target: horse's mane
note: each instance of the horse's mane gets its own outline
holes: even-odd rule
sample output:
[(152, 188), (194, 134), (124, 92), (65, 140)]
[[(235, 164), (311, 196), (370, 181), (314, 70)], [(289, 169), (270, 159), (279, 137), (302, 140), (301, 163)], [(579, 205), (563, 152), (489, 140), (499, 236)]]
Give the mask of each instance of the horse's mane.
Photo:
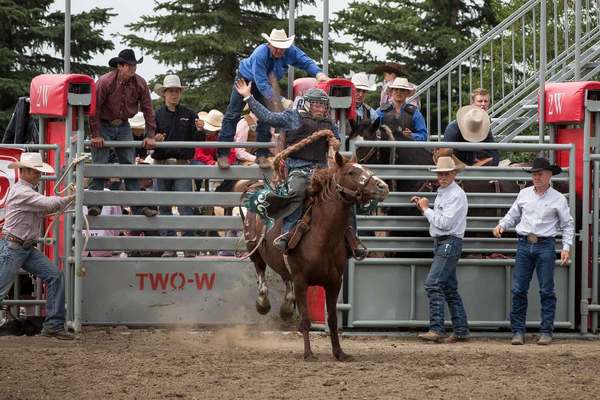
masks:
[(310, 179), (308, 191), (309, 195), (314, 198), (324, 200), (331, 195), (330, 183), (336, 171), (336, 168), (322, 168), (315, 171)]

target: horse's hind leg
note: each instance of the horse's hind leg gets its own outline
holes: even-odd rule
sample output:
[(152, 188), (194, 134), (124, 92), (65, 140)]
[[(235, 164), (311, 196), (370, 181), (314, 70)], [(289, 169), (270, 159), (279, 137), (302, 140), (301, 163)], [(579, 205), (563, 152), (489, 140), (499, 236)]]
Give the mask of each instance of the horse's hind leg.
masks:
[(255, 265), (257, 275), (258, 285), (258, 293), (256, 303), (256, 308), (258, 312), (263, 315), (268, 313), (271, 309), (271, 305), (268, 296), (268, 289), (266, 281), (265, 273), (266, 269), (266, 264), (262, 258), (257, 254), (253, 254), (251, 258)]
[(288, 320), (292, 318), (294, 312), (295, 298), (294, 288), (293, 284), (291, 280), (286, 280), (288, 281), (284, 281), (285, 285), (285, 293), (283, 301), (280, 308), (280, 315), (283, 320)]
[(307, 361), (312, 361), (317, 359), (312, 352), (310, 343), (309, 332), (311, 324), (308, 312), (307, 301), (307, 285), (302, 277), (294, 277), (294, 288), (297, 300), (297, 303), (301, 319), (298, 330), (302, 333), (304, 341), (304, 359)]
[(328, 315), (328, 326), (329, 328), (333, 354), (338, 361), (348, 361), (352, 359), (352, 357), (343, 352), (340, 345), (337, 322), (337, 302), (341, 284), (341, 280), (339, 283), (331, 284), (325, 288), (326, 294), (326, 303)]

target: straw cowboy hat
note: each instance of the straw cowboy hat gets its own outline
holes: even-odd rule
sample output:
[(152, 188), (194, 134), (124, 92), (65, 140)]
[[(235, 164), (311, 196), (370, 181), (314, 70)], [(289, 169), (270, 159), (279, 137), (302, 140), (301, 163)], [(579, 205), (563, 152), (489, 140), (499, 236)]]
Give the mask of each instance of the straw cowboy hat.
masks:
[(288, 37), (284, 29), (279, 30), (277, 29), (273, 29), (270, 35), (265, 34), (267, 33), (262, 33), (261, 36), (270, 43), (273, 47), (281, 49), (286, 49), (290, 47), (293, 43), (296, 35), (292, 35)]
[(183, 89), (188, 87), (186, 86), (182, 86), (179, 76), (172, 74), (174, 75), (166, 75), (163, 80), (162, 84), (157, 83), (154, 88), (155, 93), (162, 97), (166, 89), (171, 88), (176, 88)]
[(430, 169), (431, 172), (448, 172), (453, 171), (460, 172), (465, 166), (460, 166), (455, 163), (452, 157), (448, 157), (444, 156), (445, 157), (439, 157), (437, 161), (436, 167)]
[(215, 109), (211, 109), (206, 115), (200, 116), (200, 112), (198, 117), (204, 121), (204, 129), (213, 132), (219, 131), (222, 125), (223, 115), (221, 112)]
[(359, 73), (354, 74), (351, 79), (351, 81), (354, 85), (356, 89), (361, 90), (370, 91), (374, 91), (375, 89), (375, 85), (371, 85), (369, 81), (369, 78), (367, 74), (363, 72), (359, 72)]
[(141, 130), (145, 130), (145, 119), (143, 114), (144, 113), (140, 111), (135, 114), (132, 118), (129, 118), (128, 122), (129, 122), (131, 129)]
[(109, 66), (115, 68), (120, 64), (124, 64), (135, 65), (143, 63), (143, 57), (136, 59), (134, 51), (131, 49), (124, 49), (119, 53), (117, 57), (114, 57), (109, 60)]
[(397, 77), (386, 87), (389, 89), (397, 89), (414, 90), (415, 86), (409, 82), (407, 78), (401, 77)]
[(54, 173), (54, 168), (48, 164), (43, 162), (42, 159), (41, 154), (37, 152), (25, 152), (21, 154), (19, 161), (13, 162), (8, 165), (8, 168), (12, 169), (21, 168), (28, 168), (36, 170), (43, 173)]
[(488, 136), (491, 121), (486, 111), (481, 108), (476, 106), (468, 105), (460, 108), (457, 112), (456, 117), (458, 126), (464, 139), (469, 142), (481, 142)]
[(523, 170), (530, 173), (537, 172), (544, 170), (548, 170), (548, 171), (552, 172), (552, 175), (556, 175), (561, 173), (562, 171), (561, 167), (557, 165), (551, 165), (547, 159), (541, 157), (534, 159), (534, 160), (531, 168), (524, 168)]

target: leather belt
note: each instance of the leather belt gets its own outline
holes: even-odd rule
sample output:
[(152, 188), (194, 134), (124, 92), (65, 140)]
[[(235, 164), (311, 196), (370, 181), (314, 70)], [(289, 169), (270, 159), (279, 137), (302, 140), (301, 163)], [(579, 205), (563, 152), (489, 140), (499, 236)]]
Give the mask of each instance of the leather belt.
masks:
[(126, 121), (119, 119), (116, 119), (112, 120), (103, 120), (101, 121), (112, 126), (118, 126), (122, 125)]
[(23, 240), (11, 234), (5, 232), (1, 232), (3, 233), (0, 233), (0, 239), (1, 239), (13, 242), (19, 244), (24, 250), (28, 250), (33, 247), (34, 247), (37, 242), (36, 240)]
[(452, 235), (446, 235), (442, 236), (434, 237), (434, 240), (439, 241), (444, 241), (449, 239), (453, 237)]
[(167, 165), (186, 165), (190, 163), (190, 160), (186, 159), (169, 158), (167, 159), (154, 159), (154, 164)]
[(533, 244), (543, 241), (551, 239), (554, 239), (554, 237), (542, 237), (538, 236), (533, 233), (529, 233), (526, 235), (517, 235), (522, 239), (527, 240), (528, 243)]

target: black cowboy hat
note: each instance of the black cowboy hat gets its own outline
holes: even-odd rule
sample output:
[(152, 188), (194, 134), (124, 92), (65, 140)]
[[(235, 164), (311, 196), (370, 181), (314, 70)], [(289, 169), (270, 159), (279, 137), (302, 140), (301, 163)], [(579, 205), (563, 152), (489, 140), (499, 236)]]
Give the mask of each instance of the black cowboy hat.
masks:
[(523, 170), (530, 173), (537, 172), (544, 170), (548, 170), (548, 171), (552, 172), (552, 175), (556, 175), (562, 172), (561, 166), (555, 165), (551, 165), (547, 159), (541, 157), (534, 159), (534, 160), (531, 168), (526, 169), (524, 168)]
[(404, 66), (401, 64), (393, 62), (387, 62), (389, 63), (382, 64), (374, 68), (374, 72), (377, 74), (382, 74), (385, 72), (391, 73), (395, 73), (398, 76), (404, 75)]
[(135, 65), (140, 64), (144, 61), (142, 56), (138, 61), (135, 56), (133, 49), (124, 49), (119, 53), (117, 57), (113, 57), (113, 58), (109, 60), (109, 66), (115, 68), (116, 68), (118, 64), (124, 64)]

